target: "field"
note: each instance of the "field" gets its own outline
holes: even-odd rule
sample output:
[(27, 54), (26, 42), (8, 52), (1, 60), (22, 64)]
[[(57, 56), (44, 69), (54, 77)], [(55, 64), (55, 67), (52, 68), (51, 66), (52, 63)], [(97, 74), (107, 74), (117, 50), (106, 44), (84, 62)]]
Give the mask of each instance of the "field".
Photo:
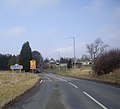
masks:
[(45, 71), (50, 72), (66, 76), (76, 77), (79, 78), (91, 80), (95, 80), (107, 82), (113, 83), (120, 84), (120, 69), (115, 70), (113, 73), (103, 75), (99, 76), (94, 73), (93, 72), (91, 68), (92, 67), (83, 67), (76, 69), (77, 70), (73, 69), (69, 70), (64, 68), (64, 69), (61, 68), (60, 72), (59, 69), (48, 69)]
[(5, 104), (14, 99), (18, 96), (19, 96), (29, 89), (34, 86), (37, 81), (39, 80), (39, 76), (35, 75), (36, 74), (26, 73), (21, 73), (23, 74), (18, 73), (2, 72), (0, 72), (0, 108), (4, 106)]

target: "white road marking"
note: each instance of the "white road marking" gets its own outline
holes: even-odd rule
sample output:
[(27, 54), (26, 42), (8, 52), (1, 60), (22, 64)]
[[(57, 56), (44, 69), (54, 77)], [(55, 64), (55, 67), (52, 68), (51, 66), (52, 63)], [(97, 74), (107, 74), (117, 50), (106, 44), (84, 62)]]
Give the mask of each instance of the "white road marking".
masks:
[(45, 76), (45, 77), (47, 80), (48, 81), (52, 81), (49, 77)]
[(40, 85), (43, 81), (42, 79), (40, 82)]
[(91, 99), (100, 106), (104, 109), (109, 109), (107, 108), (95, 99), (86, 92), (82, 92)]
[(68, 81), (63, 79), (56, 77), (55, 78), (65, 82), (66, 82)]
[(45, 78), (49, 80), (49, 77), (45, 76)]
[(59, 78), (55, 76), (49, 75), (45, 75), (47, 76), (55, 78), (65, 82), (66, 82), (68, 81), (61, 78)]
[(70, 82), (68, 82), (69, 84), (76, 88), (77, 88), (79, 87)]
[(65, 82), (67, 82), (71, 85), (76, 88), (77, 88), (79, 87), (74, 84), (70, 82), (68, 82), (68, 81), (58, 77), (50, 75), (45, 75), (47, 76), (55, 78)]

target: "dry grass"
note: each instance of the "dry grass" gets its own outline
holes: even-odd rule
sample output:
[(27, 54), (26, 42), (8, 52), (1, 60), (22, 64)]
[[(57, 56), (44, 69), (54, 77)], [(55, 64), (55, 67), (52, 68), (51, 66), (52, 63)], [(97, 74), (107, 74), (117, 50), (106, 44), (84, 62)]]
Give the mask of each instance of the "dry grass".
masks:
[(76, 77), (78, 77), (86, 79), (97, 80), (107, 82), (115, 83), (120, 84), (120, 69), (118, 69), (113, 72), (112, 73), (99, 76), (94, 73), (93, 72), (91, 68), (89, 67), (83, 67), (79, 69), (75, 69), (77, 70), (75, 72), (74, 70), (69, 73), (68, 74), (68, 75)]
[(91, 68), (92, 67), (82, 67), (80, 68), (75, 70), (73, 69), (70, 70), (66, 69), (68, 70), (64, 70), (62, 69), (59, 73), (59, 70), (57, 69), (49, 69), (48, 72), (52, 72), (62, 75), (75, 77), (80, 78), (92, 80), (96, 80), (101, 81), (115, 83), (120, 84), (120, 69), (115, 70), (113, 73), (103, 75), (99, 76), (94, 73), (93, 72)]
[(23, 73), (21, 74), (17, 73), (3, 72), (1, 73), (0, 71), (0, 108), (10, 101), (17, 97), (18, 96), (19, 96), (25, 92), (25, 91), (29, 89), (33, 86), (35, 85), (35, 84), (39, 79), (39, 77), (37, 75), (28, 73)]
[(75, 69), (77, 70), (71, 69), (70, 71), (66, 71), (68, 72), (68, 75), (80, 77), (89, 77), (93, 74), (92, 73), (91, 67), (82, 67), (78, 69)]
[(97, 79), (100, 80), (108, 82), (120, 84), (120, 69), (119, 69), (115, 70), (116, 71), (109, 73), (111, 74), (100, 75), (102, 76), (96, 76)]

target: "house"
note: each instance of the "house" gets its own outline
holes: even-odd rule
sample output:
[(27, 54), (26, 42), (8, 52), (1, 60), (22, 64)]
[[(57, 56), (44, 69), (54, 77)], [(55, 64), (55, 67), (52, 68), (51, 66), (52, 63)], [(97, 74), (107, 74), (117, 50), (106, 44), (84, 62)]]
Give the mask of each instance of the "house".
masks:
[(51, 68), (55, 68), (59, 66), (59, 63), (54, 60), (52, 57), (49, 62), (47, 64), (48, 67)]
[(90, 60), (83, 61), (79, 60), (77, 60), (76, 65), (78, 68), (82, 66), (88, 66), (92, 64), (92, 61)]
[(67, 68), (67, 63), (60, 63), (60, 67), (63, 67)]

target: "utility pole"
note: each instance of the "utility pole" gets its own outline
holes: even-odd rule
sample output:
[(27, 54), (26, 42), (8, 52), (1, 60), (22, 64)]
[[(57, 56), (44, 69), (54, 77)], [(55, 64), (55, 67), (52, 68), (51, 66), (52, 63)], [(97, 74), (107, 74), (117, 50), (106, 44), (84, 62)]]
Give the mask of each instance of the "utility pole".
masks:
[(76, 69), (76, 58), (75, 54), (76, 56), (75, 51), (75, 37), (66, 37), (68, 38), (72, 38), (73, 40), (73, 45), (74, 57), (74, 69)]
[(60, 51), (58, 52), (59, 64), (59, 73), (60, 71)]

